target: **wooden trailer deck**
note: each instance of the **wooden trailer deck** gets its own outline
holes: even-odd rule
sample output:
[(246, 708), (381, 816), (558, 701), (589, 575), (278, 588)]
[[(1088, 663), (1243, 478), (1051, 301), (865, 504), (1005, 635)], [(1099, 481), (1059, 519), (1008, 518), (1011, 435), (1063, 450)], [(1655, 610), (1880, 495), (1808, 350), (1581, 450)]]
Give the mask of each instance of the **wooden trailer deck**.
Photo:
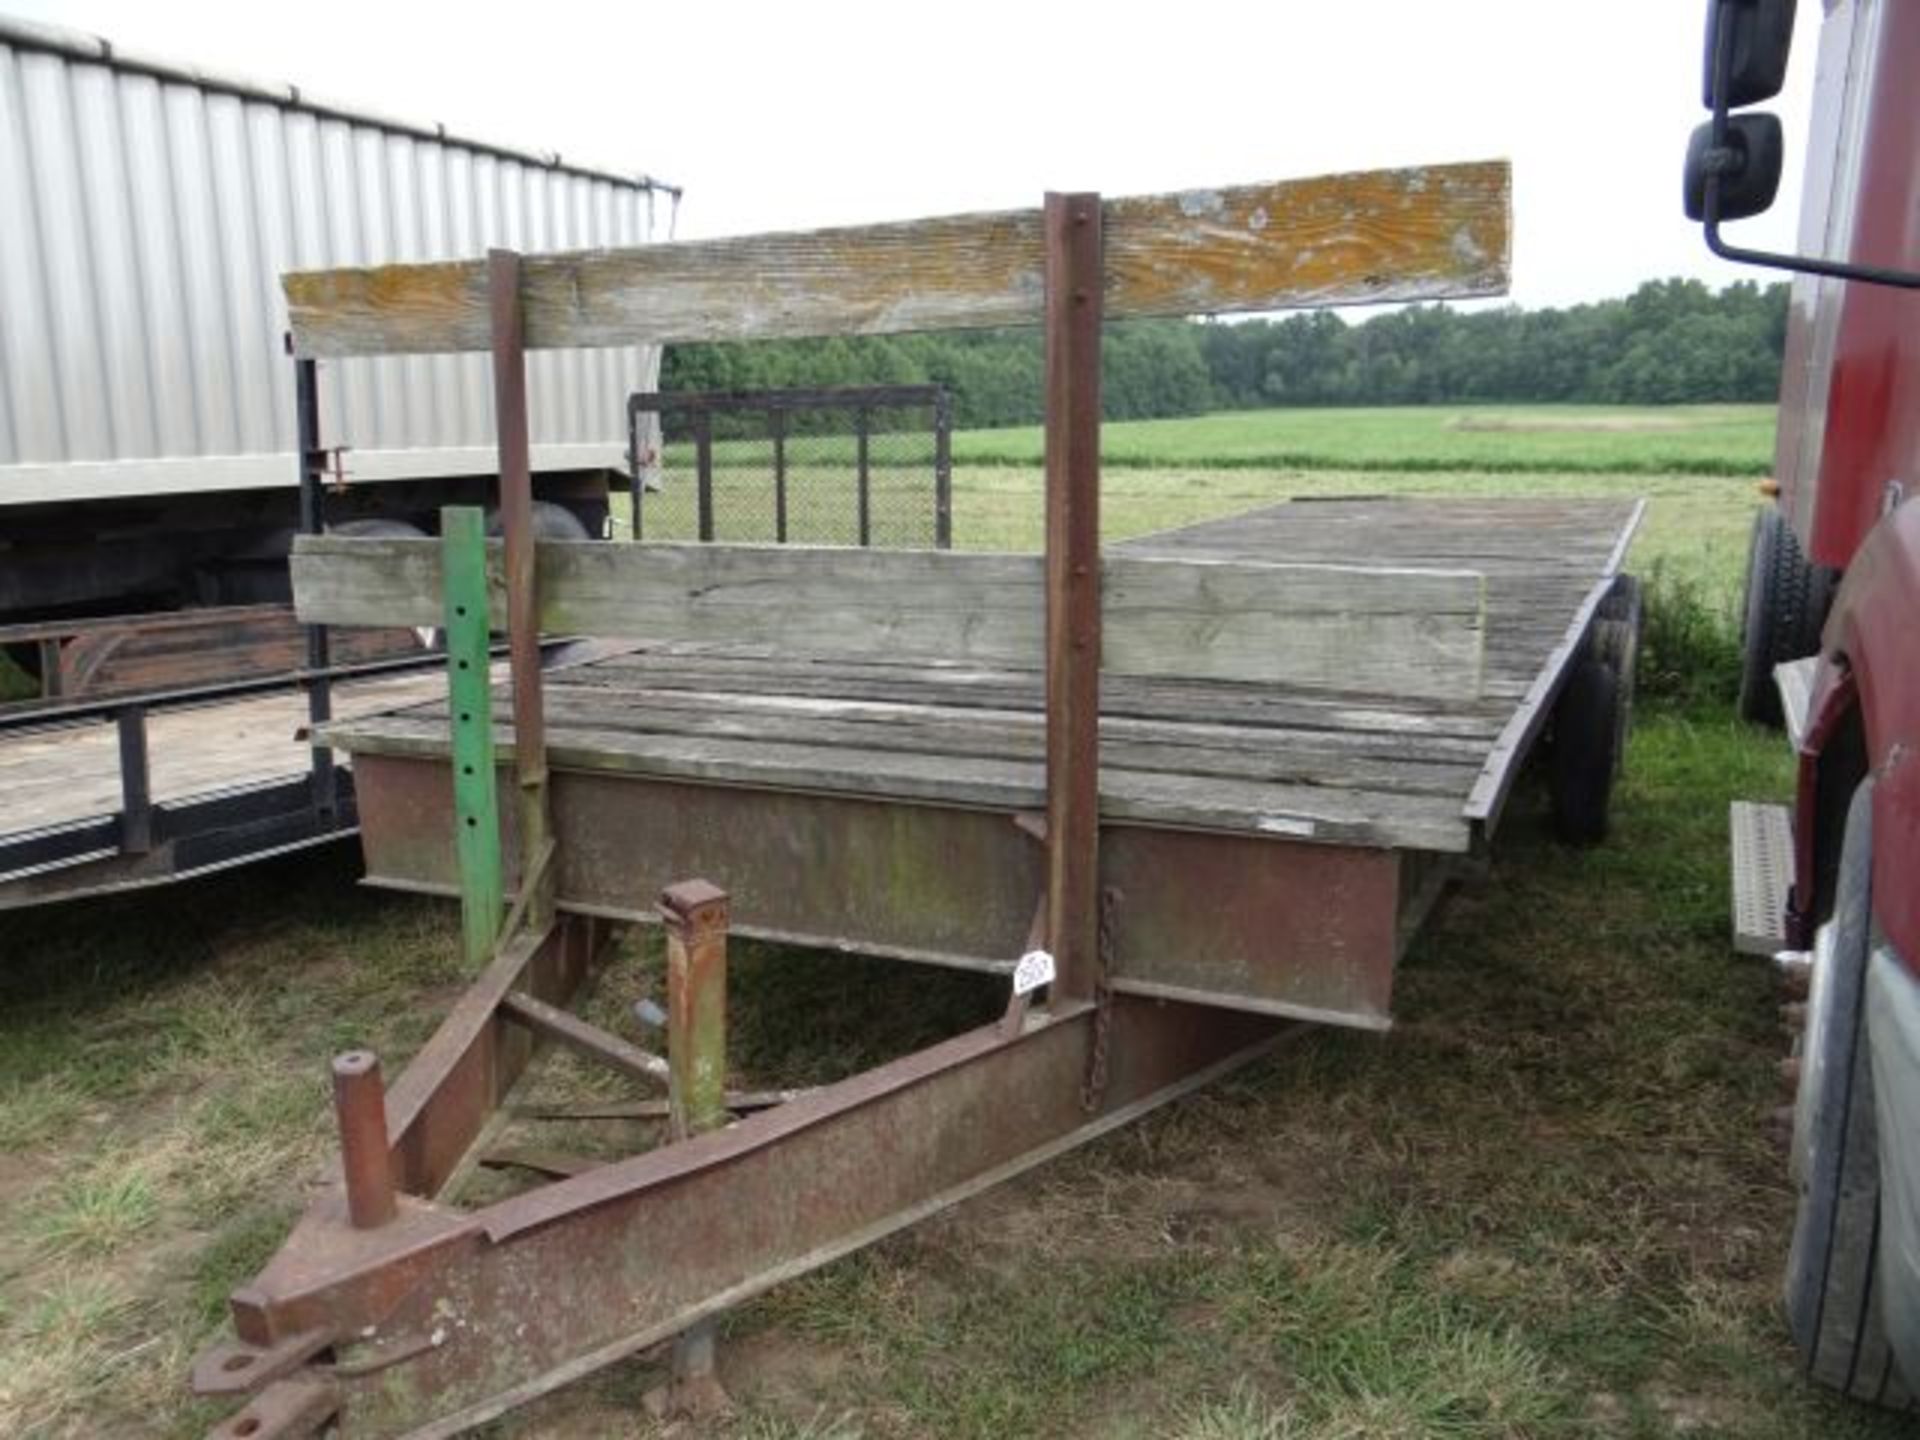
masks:
[[(1640, 517), (1632, 502), (1560, 500), (1369, 500), (1294, 502), (1134, 540), (1109, 553), (1185, 559), (1341, 563), (1471, 570), (1485, 575), (1485, 669), (1477, 698), (1409, 699), (1221, 680), (1107, 675), (1101, 684), (1100, 796), (1104, 879), (1126, 890), (1130, 917), (1118, 955), (1126, 987), (1360, 1024), (1382, 1024), (1392, 961), (1445, 873), (1431, 858), (1469, 854), (1485, 839)], [(766, 646), (688, 641), (611, 645), (603, 658), (546, 672), (547, 751), (555, 776), (561, 907), (622, 918), (646, 916), (665, 876), (709, 870), (728, 875), (742, 932), (995, 969), (1020, 953), (1039, 879), (1036, 852), (1005, 819), (1044, 806), (1044, 707), (1040, 672), (880, 655), (856, 659), (783, 655)], [(324, 738), (356, 756), (371, 880), (404, 888), (453, 891), (445, 696), (332, 724)], [(1206, 904), (1149, 901), (1146, 891), (1204, 890), (1211, 877), (1253, 906), (1204, 946), (1172, 943), (1174, 928), (1196, 937)], [(1290, 979), (1269, 954), (1292, 943), (1351, 952), (1352, 967), (1309, 966)], [(512, 728), (496, 727), (502, 759), (512, 756)]]

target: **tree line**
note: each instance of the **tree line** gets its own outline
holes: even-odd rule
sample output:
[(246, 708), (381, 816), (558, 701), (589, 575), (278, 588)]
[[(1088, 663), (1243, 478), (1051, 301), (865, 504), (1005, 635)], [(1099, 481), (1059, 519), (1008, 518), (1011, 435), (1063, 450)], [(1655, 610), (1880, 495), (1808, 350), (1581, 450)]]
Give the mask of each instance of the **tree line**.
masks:
[[(1769, 401), (1777, 396), (1786, 326), (1787, 286), (1736, 282), (1717, 292), (1696, 280), (1647, 281), (1627, 297), (1561, 308), (1410, 306), (1352, 323), (1329, 309), (1240, 322), (1171, 320), (1111, 323), (1103, 339), (1103, 398), (1108, 419), (1158, 418), (1237, 408), (1542, 402), (1639, 404)], [(956, 425), (977, 428), (1035, 423), (1041, 416), (1042, 350), (1038, 331), (1025, 329), (798, 341), (672, 346), (663, 358), (662, 389), (674, 391), (939, 383), (954, 392)]]

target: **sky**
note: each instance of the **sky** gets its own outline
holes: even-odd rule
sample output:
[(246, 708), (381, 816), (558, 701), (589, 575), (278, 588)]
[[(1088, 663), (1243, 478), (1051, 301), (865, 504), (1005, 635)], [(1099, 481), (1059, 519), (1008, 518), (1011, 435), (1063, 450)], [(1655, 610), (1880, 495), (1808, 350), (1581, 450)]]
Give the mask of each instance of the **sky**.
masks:
[[(0, 0), (8, 13), (99, 34), (120, 46), (263, 79), (463, 133), (623, 172), (645, 172), (685, 187), (678, 235), (695, 238), (1034, 206), (1047, 189), (1145, 193), (1401, 165), (1508, 157), (1515, 166), (1514, 302), (1557, 306), (1623, 294), (1645, 279), (1681, 274), (1719, 285), (1756, 274), (1714, 259), (1680, 211), (1680, 171), (1688, 133), (1698, 121), (1705, 0), (1379, 0), (1058, 4), (977, 0), (961, 5), (834, 3), (830, 0), (504, 4), (377, 0)], [(1789, 167), (1774, 211), (1729, 233), (1761, 245), (1792, 246), (1820, 4), (1802, 5), (1789, 89), (1771, 105), (1788, 127)]]

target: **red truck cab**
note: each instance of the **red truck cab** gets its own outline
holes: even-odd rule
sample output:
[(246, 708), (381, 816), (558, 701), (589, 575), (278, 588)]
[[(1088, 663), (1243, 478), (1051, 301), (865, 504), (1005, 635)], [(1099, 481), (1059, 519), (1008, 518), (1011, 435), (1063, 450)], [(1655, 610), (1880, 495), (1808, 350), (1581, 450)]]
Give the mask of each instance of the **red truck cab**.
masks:
[(1785, 354), (1776, 459), (1777, 501), (1758, 516), (1747, 582), (1741, 710), (1752, 719), (1785, 718), (1799, 758), (1791, 821), (1792, 887), (1781, 897), (1782, 965), (1808, 984), (1798, 1055), (1791, 1167), (1798, 1199), (1785, 1294), (1790, 1329), (1809, 1375), (1866, 1401), (1911, 1409), (1920, 1390), (1920, 272), (1920, 95), (1910, 73), (1920, 49), (1920, 5), (1901, 0), (1825, 0), (1798, 257), (1745, 252), (1720, 238), (1717, 222), (1764, 209), (1778, 175), (1777, 124), (1764, 114), (1728, 115), (1777, 91), (1794, 22), (1792, 0), (1714, 0), (1710, 7), (1707, 99), (1716, 119), (1697, 133), (1688, 163), (1688, 213), (1705, 221), (1710, 246), (1730, 258), (1797, 271)]

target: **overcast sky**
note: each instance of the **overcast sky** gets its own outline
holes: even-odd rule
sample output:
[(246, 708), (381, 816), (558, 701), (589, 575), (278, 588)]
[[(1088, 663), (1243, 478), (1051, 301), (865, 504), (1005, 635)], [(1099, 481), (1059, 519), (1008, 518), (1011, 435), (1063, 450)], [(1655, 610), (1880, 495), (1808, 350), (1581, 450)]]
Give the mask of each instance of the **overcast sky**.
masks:
[[(429, 3), (425, 0), (0, 0), (2, 10), (99, 34), (125, 47), (277, 81), (414, 120), (622, 171), (644, 171), (686, 186), (679, 235), (697, 237), (1034, 205), (1046, 188), (1138, 193), (1404, 164), (1509, 157), (1516, 169), (1514, 299), (1526, 305), (1562, 304), (1624, 293), (1645, 278), (1683, 273), (1719, 285), (1748, 273), (1712, 259), (1681, 215), (1679, 174), (1687, 133), (1698, 120), (1704, 0), (1420, 0), (1107, 3), (782, 3)], [(1788, 125), (1790, 166), (1776, 211), (1736, 232), (1765, 243), (1791, 244), (1820, 4), (1802, 5), (1791, 83), (1775, 107)]]

